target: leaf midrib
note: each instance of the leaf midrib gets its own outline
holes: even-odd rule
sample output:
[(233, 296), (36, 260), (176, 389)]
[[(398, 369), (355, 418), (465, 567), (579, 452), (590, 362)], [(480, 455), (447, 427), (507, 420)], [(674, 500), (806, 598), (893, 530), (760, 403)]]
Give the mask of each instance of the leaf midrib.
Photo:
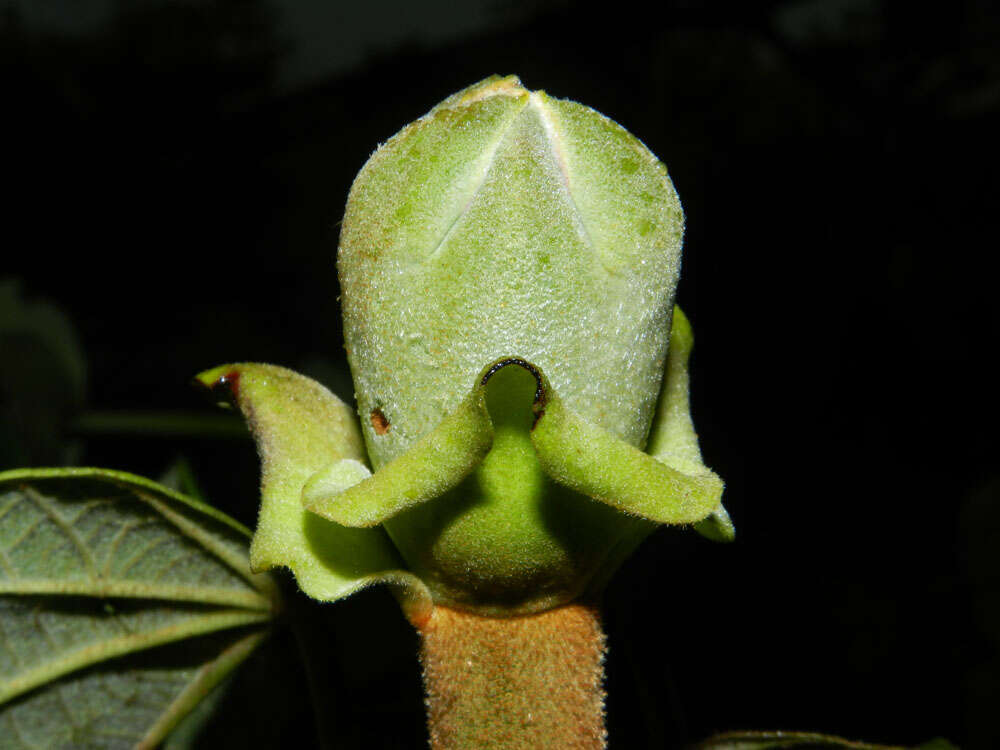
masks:
[(264, 611), (271, 610), (271, 602), (254, 589), (239, 589), (211, 586), (172, 584), (151, 584), (139, 581), (100, 579), (80, 580), (37, 579), (0, 580), (0, 595), (45, 595), (88, 596), (100, 598), (118, 598), (159, 600), (222, 605)]

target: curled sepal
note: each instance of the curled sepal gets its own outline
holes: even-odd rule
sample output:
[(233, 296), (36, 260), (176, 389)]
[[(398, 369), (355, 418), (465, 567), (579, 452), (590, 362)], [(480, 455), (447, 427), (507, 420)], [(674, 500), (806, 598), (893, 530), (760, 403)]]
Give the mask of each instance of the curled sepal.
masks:
[(354, 467), (343, 461), (338, 461), (312, 477), (304, 489), (302, 500), (306, 508), (319, 516), (349, 527), (368, 527), (380, 524), (405, 510), (440, 496), (470, 474), (491, 448), (493, 436), (492, 424), (485, 403), (484, 390), (481, 385), (474, 388), (458, 406), (440, 422), (437, 427), (422, 437), (409, 449), (366, 478)]
[[(693, 344), (693, 332), (689, 321), (680, 308), (675, 306), (666, 369), (659, 402), (647, 445), (647, 452), (656, 459), (690, 475), (712, 475), (703, 462), (690, 410), (688, 364)], [(735, 529), (725, 508), (720, 502), (709, 516), (695, 524), (695, 529), (704, 536), (714, 541), (726, 542), (734, 540)]]
[(271, 365), (247, 363), (221, 366), (199, 374), (196, 380), (236, 405), (245, 416), (256, 441), (262, 464), (262, 496), (257, 527), (251, 544), (250, 565), (255, 572), (281, 566), (290, 568), (303, 592), (316, 600), (333, 601), (379, 581), (390, 584), (410, 619), (419, 619), (430, 609), (429, 593), (421, 581), (406, 571), (383, 529), (355, 529), (331, 523), (304, 510), (301, 500), (302, 489), (308, 479), (322, 469), (346, 459), (362, 466), (365, 459), (363, 444), (353, 410), (320, 384), (290, 370)]
[(626, 513), (659, 523), (683, 524), (700, 522), (718, 508), (723, 486), (720, 478), (706, 469), (689, 474), (650, 456), (625, 441), (570, 412), (538, 367), (520, 358), (504, 358), (486, 367), (460, 405), (405, 453), (392, 460), (372, 475), (355, 461), (339, 460), (312, 476), (303, 489), (303, 504), (309, 511), (346, 526), (372, 526), (389, 520), (403, 511), (438, 497), (455, 487), (479, 465), (492, 446), (494, 432), (485, 397), (486, 387), (493, 375), (508, 365), (518, 365), (531, 373), (536, 381), (533, 409), (536, 415), (530, 438), (543, 471), (556, 482)]
[(687, 474), (652, 457), (614, 435), (585, 421), (568, 410), (560, 398), (550, 391), (532, 432), (532, 441), (544, 471), (557, 482), (625, 513), (663, 524), (693, 524), (709, 516), (719, 504), (723, 488), (722, 482), (715, 474)]

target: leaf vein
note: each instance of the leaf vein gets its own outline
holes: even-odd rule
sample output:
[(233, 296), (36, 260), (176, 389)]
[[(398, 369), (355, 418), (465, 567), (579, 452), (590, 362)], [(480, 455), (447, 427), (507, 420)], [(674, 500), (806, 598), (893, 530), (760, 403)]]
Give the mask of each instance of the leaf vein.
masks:
[(160, 582), (167, 573), (181, 562), (196, 557), (200, 557), (199, 552), (189, 551), (185, 553), (177, 555), (156, 574), (150, 581), (152, 583)]
[(129, 558), (126, 565), (117, 571), (118, 576), (124, 578), (129, 570), (139, 563), (140, 560), (156, 548), (172, 541), (167, 537), (162, 537), (147, 544), (146, 546)]
[(0, 548), (0, 566), (6, 573), (9, 578), (14, 579), (18, 577), (17, 571), (14, 567), (12, 562), (4, 550)]
[(217, 557), (252, 585), (256, 588), (268, 588), (269, 579), (254, 576), (249, 573), (249, 562), (246, 556), (241, 554), (228, 546), (220, 539), (214, 536), (156, 498), (146, 493), (137, 491), (137, 496), (149, 505), (168, 521), (185, 535), (199, 544), (210, 553)]
[(26, 485), (25, 493), (63, 532), (70, 540), (77, 549), (86, 566), (91, 577), (96, 577), (96, 564), (90, 551), (84, 544), (77, 531), (56, 509), (44, 496), (32, 487)]
[(78, 726), (67, 702), (64, 693), (63, 686), (57, 686), (57, 688), (54, 692), (56, 693), (58, 702), (68, 720), (68, 724), (75, 730)]
[(105, 562), (102, 567), (101, 576), (106, 577), (111, 577), (111, 567), (114, 561), (118, 548), (126, 535), (133, 529), (143, 525), (150, 520), (145, 518), (143, 521), (130, 521), (123, 523), (110, 543)]
[(80, 510), (71, 518), (67, 516), (65, 520), (74, 525), (90, 511), (96, 508), (106, 505), (113, 505), (117, 502), (128, 498), (124, 494), (117, 496), (111, 496), (104, 498), (96, 498), (80, 504)]
[(28, 740), (18, 723), (15, 715), (10, 715), (8, 720), (18, 738), (24, 746), (33, 749), (37, 748), (41, 750), (41, 746)]
[(12, 655), (14, 662), (19, 665), (23, 665), (23, 661), (19, 653), (13, 647), (8, 636), (3, 628), (3, 619), (0, 617), (0, 645), (2, 645), (6, 651)]
[(25, 501), (24, 495), (15, 494), (12, 501), (7, 504), (0, 512), (0, 520), (1, 520), (15, 507)]
[(46, 521), (45, 517), (39, 517), (32, 522), (29, 526), (24, 529), (12, 543), (8, 544), (6, 551), (11, 552), (25, 540), (32, 532)]
[(35, 623), (36, 629), (42, 636), (52, 651), (58, 651), (59, 647), (57, 641), (54, 639), (45, 623), (42, 619), (42, 610), (36, 607), (32, 611), (32, 619)]

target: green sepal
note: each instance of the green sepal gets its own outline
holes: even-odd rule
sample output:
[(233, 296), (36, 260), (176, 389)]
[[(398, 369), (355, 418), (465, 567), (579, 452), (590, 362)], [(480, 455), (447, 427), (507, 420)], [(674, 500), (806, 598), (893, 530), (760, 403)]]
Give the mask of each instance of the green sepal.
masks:
[(712, 541), (723, 543), (735, 541), (735, 528), (729, 514), (721, 503), (707, 518), (694, 524), (694, 529), (703, 536)]
[[(658, 460), (690, 475), (712, 474), (703, 462), (690, 410), (688, 365), (694, 338), (690, 322), (680, 308), (675, 306), (666, 368), (659, 402), (647, 445), (647, 452)], [(707, 518), (695, 524), (695, 530), (713, 541), (728, 542), (735, 538), (735, 529), (727, 512), (721, 502)]]
[[(693, 333), (690, 323), (680, 308), (675, 306), (666, 365), (655, 416), (645, 450), (654, 458), (690, 475), (711, 474), (703, 462), (690, 412), (688, 364), (693, 343)], [(623, 534), (605, 561), (604, 570), (613, 572), (652, 531), (651, 525), (636, 518), (632, 529)], [(694, 524), (693, 528), (708, 539), (718, 542), (729, 542), (735, 539), (735, 529), (721, 501), (709, 516)], [(610, 573), (602, 573), (590, 584), (589, 591), (600, 591), (610, 577)]]
[(713, 473), (687, 474), (652, 457), (608, 432), (588, 423), (568, 410), (554, 392), (549, 391), (532, 433), (532, 442), (544, 470), (554, 481), (628, 514), (663, 524), (690, 524), (703, 520), (718, 507), (723, 489), (723, 482)]
[[(341, 498), (345, 492), (372, 476), (372, 472), (362, 463), (354, 459), (341, 459), (313, 475), (305, 484), (302, 491), (302, 503), (305, 508), (334, 522), (353, 527), (364, 527), (370, 524), (348, 522), (349, 513), (344, 513), (345, 509), (335, 506), (342, 502)], [(310, 507), (314, 502), (318, 506), (315, 510)]]
[(343, 480), (358, 476), (353, 468), (337, 462), (311, 478), (304, 488), (302, 500), (305, 507), (317, 515), (348, 527), (367, 527), (376, 526), (410, 508), (440, 496), (463, 480), (482, 460), (492, 447), (493, 427), (486, 407), (483, 384), (478, 384), (466, 397), (437, 427), (422, 437), (407, 451), (389, 462), (372, 475), (351, 486)]
[(335, 601), (376, 582), (390, 584), (409, 618), (418, 620), (429, 612), (430, 596), (420, 579), (407, 572), (383, 529), (355, 529), (332, 523), (306, 511), (301, 503), (302, 490), (308, 479), (319, 471), (345, 459), (364, 464), (366, 455), (354, 412), (349, 407), (320, 384), (298, 373), (273, 365), (246, 363), (224, 365), (199, 374), (195, 380), (237, 405), (246, 418), (257, 444), (262, 466), (261, 501), (258, 523), (250, 549), (251, 568), (259, 571), (281, 566), (291, 569), (302, 591), (316, 600)]
[(385, 522), (401, 512), (438, 497), (454, 487), (473, 471), (492, 447), (493, 425), (485, 402), (485, 388), (492, 375), (508, 365), (519, 365), (535, 376), (537, 385), (533, 408), (536, 418), (530, 437), (543, 471), (556, 482), (626, 513), (662, 524), (686, 524), (702, 521), (719, 506), (723, 485), (716, 475), (706, 470), (688, 474), (648, 455), (614, 435), (585, 421), (567, 408), (537, 366), (518, 358), (504, 358), (486, 367), (460, 405), (412, 447), (367, 478), (348, 462), (338, 461), (313, 476), (303, 490), (303, 503), (310, 511), (345, 526), (372, 526)]

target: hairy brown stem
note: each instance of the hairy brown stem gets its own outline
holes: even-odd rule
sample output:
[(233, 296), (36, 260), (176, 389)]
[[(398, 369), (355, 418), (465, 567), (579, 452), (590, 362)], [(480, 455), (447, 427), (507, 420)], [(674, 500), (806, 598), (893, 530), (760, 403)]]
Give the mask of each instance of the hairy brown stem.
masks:
[(540, 614), (495, 619), (437, 605), (420, 629), (422, 640), (421, 653), (431, 747), (437, 750), (556, 748), (599, 750), (607, 745), (604, 718), (603, 666), (605, 640), (595, 608), (572, 603)]

